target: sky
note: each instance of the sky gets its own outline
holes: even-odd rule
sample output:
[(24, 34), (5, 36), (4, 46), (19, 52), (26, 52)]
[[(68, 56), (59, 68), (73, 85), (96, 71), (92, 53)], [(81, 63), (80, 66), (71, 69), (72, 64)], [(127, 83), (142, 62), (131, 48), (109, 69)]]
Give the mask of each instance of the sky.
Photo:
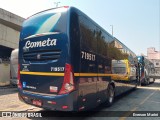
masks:
[(60, 6), (73, 6), (79, 9), (86, 14), (103, 28), (112, 35), (112, 25), (113, 27), (113, 36), (120, 40), (123, 43), (135, 53), (138, 55), (142, 54), (147, 55), (147, 48), (151, 47), (155, 47), (156, 51), (160, 51), (160, 0), (0, 0), (0, 8), (4, 9), (15, 14), (20, 16), (24, 18), (27, 18), (32, 15), (38, 12), (48, 9), (56, 7), (55, 1), (56, 2), (61, 2), (57, 5)]

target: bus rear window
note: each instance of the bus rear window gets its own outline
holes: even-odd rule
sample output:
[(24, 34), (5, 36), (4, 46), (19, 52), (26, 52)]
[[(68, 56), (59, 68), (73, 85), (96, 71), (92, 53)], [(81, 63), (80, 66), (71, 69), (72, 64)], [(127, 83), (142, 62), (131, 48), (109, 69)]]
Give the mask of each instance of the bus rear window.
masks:
[(45, 12), (44, 12), (36, 14), (37, 15), (34, 15), (28, 19), (23, 23), (23, 26), (21, 34), (21, 40), (23, 40), (23, 39), (28, 37), (32, 35), (44, 33), (53, 32), (66, 32), (66, 14), (63, 13), (65, 12), (56, 12), (56, 14), (54, 10), (50, 10)]

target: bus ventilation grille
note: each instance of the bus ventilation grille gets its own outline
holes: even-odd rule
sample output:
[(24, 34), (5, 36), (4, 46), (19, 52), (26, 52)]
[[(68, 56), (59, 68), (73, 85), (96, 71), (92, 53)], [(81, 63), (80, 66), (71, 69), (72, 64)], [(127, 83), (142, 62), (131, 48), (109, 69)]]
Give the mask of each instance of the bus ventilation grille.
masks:
[(27, 61), (45, 61), (54, 60), (58, 60), (60, 57), (61, 51), (59, 50), (45, 50), (41, 51), (37, 51), (25, 52), (23, 54), (23, 59)]

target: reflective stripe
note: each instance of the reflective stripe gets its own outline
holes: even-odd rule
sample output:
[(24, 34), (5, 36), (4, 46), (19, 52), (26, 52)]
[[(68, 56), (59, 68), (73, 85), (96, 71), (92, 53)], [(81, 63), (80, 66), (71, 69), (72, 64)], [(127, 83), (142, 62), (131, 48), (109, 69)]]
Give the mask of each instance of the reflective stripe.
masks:
[[(20, 71), (21, 76), (22, 74), (25, 75), (35, 75), (48, 76), (64, 76), (64, 73), (57, 73), (43, 72), (32, 72)], [(94, 77), (99, 76), (111, 76), (114, 74), (104, 74), (90, 73), (74, 73), (74, 76), (85, 76), (83, 77), (87, 76), (85, 77), (90, 76)]]
[(64, 73), (56, 73), (42, 72), (28, 72), (20, 71), (20, 74), (29, 75), (35, 75), (48, 76), (64, 76)]
[[(80, 76), (85, 77), (112, 77), (113, 80), (128, 80), (128, 78), (125, 78), (128, 76), (124, 75), (110, 74), (105, 74), (99, 73), (101, 74), (95, 73), (74, 73), (75, 78), (76, 77)], [(23, 75), (33, 75), (48, 76), (59, 76), (64, 77), (64, 73), (58, 73), (44, 72), (32, 72), (20, 71), (20, 74)]]

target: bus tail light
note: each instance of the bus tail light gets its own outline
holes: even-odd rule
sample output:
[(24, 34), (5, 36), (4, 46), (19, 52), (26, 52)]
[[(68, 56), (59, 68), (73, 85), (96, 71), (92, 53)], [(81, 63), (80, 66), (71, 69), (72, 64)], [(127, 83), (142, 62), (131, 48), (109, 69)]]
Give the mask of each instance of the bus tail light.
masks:
[(54, 101), (48, 101), (49, 105), (50, 104), (56, 105), (58, 103)]
[(64, 6), (64, 8), (69, 8), (69, 6)]
[(70, 64), (66, 64), (65, 66), (65, 70), (64, 79), (61, 90), (60, 90), (59, 94), (66, 94), (71, 92), (75, 89), (74, 82), (73, 76), (74, 78), (72, 68)]
[(68, 109), (68, 106), (62, 106), (62, 109)]
[(20, 81), (20, 64), (18, 64), (18, 73), (17, 77), (18, 81), (17, 86), (18, 84), (18, 88), (22, 89), (22, 85)]

